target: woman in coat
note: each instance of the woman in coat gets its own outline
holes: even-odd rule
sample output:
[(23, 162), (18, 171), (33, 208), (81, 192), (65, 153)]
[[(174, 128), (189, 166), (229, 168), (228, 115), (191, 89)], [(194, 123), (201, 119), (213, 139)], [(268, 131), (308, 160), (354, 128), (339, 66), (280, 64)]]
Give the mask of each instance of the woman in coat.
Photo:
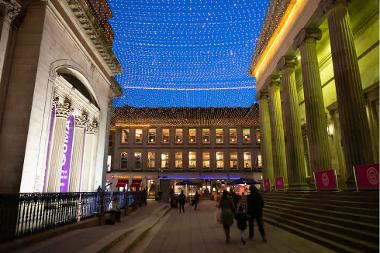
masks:
[(219, 208), (221, 208), (221, 222), (225, 231), (226, 243), (230, 243), (230, 227), (233, 223), (234, 216), (235, 212), (235, 206), (234, 206), (232, 198), (231, 198), (226, 190), (224, 190), (219, 204)]

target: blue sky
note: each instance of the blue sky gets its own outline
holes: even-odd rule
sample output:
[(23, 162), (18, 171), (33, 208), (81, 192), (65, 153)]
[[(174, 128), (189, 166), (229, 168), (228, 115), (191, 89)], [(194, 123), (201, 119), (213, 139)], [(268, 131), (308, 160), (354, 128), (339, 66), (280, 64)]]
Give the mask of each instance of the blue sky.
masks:
[(248, 76), (249, 65), (265, 15), (270, 0), (108, 0), (113, 16), (110, 22), (115, 34), (113, 49), (122, 66), (124, 72), (116, 77), (123, 90), (123, 97), (114, 99), (113, 106), (163, 107), (250, 107), (256, 100), (254, 79)]

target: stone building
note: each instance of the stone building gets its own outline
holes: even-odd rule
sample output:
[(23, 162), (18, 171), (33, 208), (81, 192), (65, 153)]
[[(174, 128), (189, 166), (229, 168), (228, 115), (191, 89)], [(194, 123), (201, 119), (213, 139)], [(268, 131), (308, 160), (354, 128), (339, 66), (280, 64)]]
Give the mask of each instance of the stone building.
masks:
[(313, 183), (311, 172), (333, 168), (337, 171), (339, 184), (345, 188), (353, 189), (354, 183), (353, 165), (377, 163), (379, 159), (379, 92), (379, 6), (376, 0), (354, 0), (350, 1), (340, 0), (271, 0), (256, 49), (251, 62), (250, 74), (257, 79), (257, 99), (260, 105), (260, 124), (262, 131), (262, 145), (264, 177), (269, 178), (284, 176), (291, 189), (308, 189)]
[(198, 182), (217, 180), (226, 181), (243, 177), (261, 180), (260, 130), (258, 126), (258, 107), (255, 103), (251, 108), (136, 108), (130, 107), (114, 108), (111, 124), (109, 156), (110, 156), (109, 171), (107, 178), (113, 187), (127, 185), (132, 186), (141, 184), (150, 188), (151, 184), (157, 184), (160, 177), (161, 189), (168, 187), (183, 179), (192, 179)]
[(121, 89), (112, 76), (122, 71), (112, 50), (113, 34), (108, 21), (112, 14), (105, 0), (53, 0), (49, 1), (37, 0), (26, 1), (12, 0), (1, 0), (0, 5), (1, 9), (0, 66), (0, 191), (9, 193), (28, 192), (91, 191), (103, 183), (108, 141), (109, 110), (112, 98), (121, 94)]

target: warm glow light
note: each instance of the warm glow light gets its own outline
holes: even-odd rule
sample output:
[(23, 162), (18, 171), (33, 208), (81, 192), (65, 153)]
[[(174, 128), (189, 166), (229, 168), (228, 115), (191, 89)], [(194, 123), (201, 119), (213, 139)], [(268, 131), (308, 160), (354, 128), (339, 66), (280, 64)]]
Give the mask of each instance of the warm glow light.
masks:
[(133, 124), (119, 123), (115, 123), (115, 126), (118, 127), (130, 127), (134, 128), (135, 127), (150, 127), (150, 125), (148, 124)]
[(282, 44), (285, 38), (288, 34), (293, 26), (294, 22), (299, 15), (305, 5), (307, 1), (301, 0), (291, 0), (288, 7), (281, 20), (268, 43), (259, 60), (252, 72), (252, 75), (258, 79), (259, 79), (260, 75), (266, 68), (271, 61), (273, 57), (277, 52), (278, 49)]

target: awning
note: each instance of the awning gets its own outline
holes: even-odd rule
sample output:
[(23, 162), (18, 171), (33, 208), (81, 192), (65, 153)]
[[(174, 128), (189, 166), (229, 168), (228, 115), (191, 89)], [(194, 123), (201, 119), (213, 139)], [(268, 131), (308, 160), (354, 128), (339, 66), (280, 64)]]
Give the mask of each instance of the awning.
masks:
[(132, 182), (131, 187), (140, 187), (141, 185), (142, 180), (140, 179), (133, 179)]
[(126, 184), (128, 184), (128, 179), (118, 179), (118, 181), (116, 185), (116, 187), (125, 187)]

